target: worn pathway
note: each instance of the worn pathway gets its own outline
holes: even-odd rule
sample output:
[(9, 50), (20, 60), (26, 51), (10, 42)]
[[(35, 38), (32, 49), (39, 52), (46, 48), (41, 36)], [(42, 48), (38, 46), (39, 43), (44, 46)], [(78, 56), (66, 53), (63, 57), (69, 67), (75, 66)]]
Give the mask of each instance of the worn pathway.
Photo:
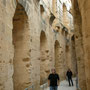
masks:
[[(74, 83), (74, 86), (73, 87), (69, 87), (68, 84), (69, 83), (65, 80), (61, 82), (59, 87), (58, 90), (76, 90), (76, 83), (75, 79), (73, 79)], [(49, 88), (45, 89), (48, 90), (49, 90)]]

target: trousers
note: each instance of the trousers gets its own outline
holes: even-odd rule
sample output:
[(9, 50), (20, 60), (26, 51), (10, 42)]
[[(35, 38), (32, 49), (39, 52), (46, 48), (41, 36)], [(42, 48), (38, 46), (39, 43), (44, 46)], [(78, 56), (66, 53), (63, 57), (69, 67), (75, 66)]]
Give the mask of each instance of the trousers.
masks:
[(73, 87), (73, 82), (72, 78), (68, 78), (69, 86), (71, 86), (71, 83)]
[(58, 90), (58, 86), (50, 86), (50, 90)]

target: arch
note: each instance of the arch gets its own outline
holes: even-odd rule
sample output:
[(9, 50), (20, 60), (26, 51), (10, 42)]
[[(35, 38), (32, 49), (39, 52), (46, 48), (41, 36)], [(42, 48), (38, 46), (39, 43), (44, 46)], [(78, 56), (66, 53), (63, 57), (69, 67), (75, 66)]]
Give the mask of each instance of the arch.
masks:
[(56, 40), (55, 43), (54, 47), (55, 57), (55, 66), (56, 72), (60, 75), (62, 71), (62, 65), (61, 52), (62, 54), (60, 47), (59, 41)]
[(77, 62), (76, 57), (75, 44), (75, 36), (73, 34), (71, 37), (71, 59), (72, 69), (74, 76), (76, 76), (77, 68)]
[[(47, 43), (47, 40), (46, 35), (44, 31), (41, 31), (40, 38), (40, 43), (42, 44), (45, 43), (43, 44)], [(44, 41), (43, 42), (43, 40), (44, 40)]]
[(64, 14), (67, 10), (67, 8), (64, 2), (63, 5), (63, 12)]
[(66, 46), (65, 49), (66, 56), (65, 54), (66, 58), (66, 63), (67, 65), (66, 66), (67, 68), (71, 68), (71, 65), (69, 65), (71, 60), (70, 57), (70, 48), (67, 44)]
[(67, 8), (64, 2), (63, 5), (63, 22), (64, 26), (68, 28), (69, 27), (68, 23), (69, 25), (69, 21), (67, 13), (68, 13)]
[(13, 19), (13, 28), (12, 35), (13, 39), (14, 51), (14, 56), (13, 60), (14, 70), (13, 80), (14, 86), (14, 90), (23, 90), (28, 86), (31, 84), (29, 80), (31, 79), (29, 79), (30, 77), (30, 73), (28, 72), (30, 68), (30, 63), (29, 65), (30, 61), (30, 57), (26, 54), (29, 53), (30, 46), (29, 48), (30, 40), (26, 37), (29, 36), (27, 37), (31, 36), (29, 34), (29, 28), (28, 17), (23, 6), (21, 4), (17, 3), (17, 5)]
[(40, 13), (42, 17), (43, 15), (43, 14), (45, 10), (43, 6), (44, 5), (40, 5)]
[(56, 13), (56, 12), (57, 4), (56, 6), (57, 0), (52, 0), (52, 10), (55, 15)]
[(45, 19), (46, 15), (44, 6), (42, 5), (44, 4), (40, 4), (40, 14), (42, 19)]
[(63, 2), (63, 24), (66, 25), (66, 21), (67, 15), (67, 9), (65, 4)]
[(71, 38), (71, 40), (75, 42), (75, 36), (74, 34)]
[(16, 8), (18, 4), (22, 5), (22, 6), (24, 9), (28, 17), (30, 14), (30, 8), (29, 3), (31, 3), (31, 1), (25, 0), (14, 0), (13, 3), (15, 8)]
[(47, 79), (49, 72), (50, 74), (49, 63), (49, 55), (48, 44), (46, 36), (44, 31), (42, 31), (40, 37), (40, 83), (41, 85), (45, 83)]

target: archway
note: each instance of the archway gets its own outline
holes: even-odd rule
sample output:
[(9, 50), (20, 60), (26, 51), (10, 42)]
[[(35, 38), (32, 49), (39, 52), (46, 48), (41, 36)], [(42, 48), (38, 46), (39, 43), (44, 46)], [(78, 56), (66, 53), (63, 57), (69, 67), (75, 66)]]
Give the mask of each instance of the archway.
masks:
[(66, 66), (67, 70), (69, 67), (71, 70), (71, 64), (70, 51), (70, 47), (66, 45), (65, 50), (66, 55), (65, 53), (66, 59)]
[(63, 2), (63, 24), (67, 23), (66, 22), (67, 14), (67, 9), (65, 4)]
[(13, 31), (12, 35), (13, 39), (14, 51), (14, 60), (13, 58), (14, 70), (13, 80), (14, 86), (14, 90), (24, 90), (25, 88), (26, 87), (30, 85), (30, 70), (29, 72), (30, 68), (30, 57), (29, 52), (30, 54), (29, 49), (30, 51), (30, 46), (29, 46), (30, 44), (29, 35), (30, 37), (29, 33), (29, 29), (28, 18), (24, 9), (23, 6), (18, 3), (16, 9), (15, 14), (13, 18)]
[(69, 23), (68, 14), (67, 8), (64, 2), (63, 4), (63, 22), (64, 26), (68, 28), (69, 27)]
[(52, 0), (52, 10), (54, 14), (56, 14), (57, 2), (57, 0)]
[(61, 51), (59, 42), (56, 40), (55, 43), (54, 47), (55, 51), (54, 49), (55, 53), (55, 67), (56, 71), (60, 76), (62, 74), (62, 70), (63, 68), (62, 67), (63, 63), (61, 57), (61, 55), (62, 51)]
[(45, 83), (47, 79), (47, 77), (50, 71), (49, 66), (49, 53), (47, 39), (45, 34), (46, 33), (42, 31), (41, 33), (40, 40), (40, 83), (41, 85)]
[(72, 67), (73, 75), (76, 76), (77, 70), (77, 62), (76, 57), (75, 44), (75, 37), (74, 34), (71, 38), (71, 59)]

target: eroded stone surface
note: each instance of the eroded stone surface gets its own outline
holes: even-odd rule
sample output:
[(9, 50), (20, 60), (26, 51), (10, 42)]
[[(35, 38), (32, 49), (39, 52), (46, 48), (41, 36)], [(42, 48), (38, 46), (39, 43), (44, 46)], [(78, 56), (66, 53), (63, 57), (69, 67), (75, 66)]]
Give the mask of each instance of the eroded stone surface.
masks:
[(88, 42), (90, 38), (89, 37), (90, 32), (89, 30), (90, 24), (89, 26), (90, 22), (90, 18), (89, 20), (90, 11), (89, 13), (90, 9), (90, 1), (88, 0), (87, 1), (83, 0), (82, 2), (79, 0), (74, 0), (73, 2), (72, 0), (73, 6), (73, 12), (74, 20), (75, 26), (74, 24), (75, 30), (75, 39), (76, 37), (75, 41), (76, 51), (77, 61), (78, 69), (78, 73), (80, 88), (83, 90), (90, 90), (90, 63), (89, 59), (90, 55), (89, 56), (90, 48), (89, 50), (90, 46), (90, 43)]
[[(0, 3), (0, 90), (23, 90), (28, 87), (28, 86), (33, 85), (35, 86), (35, 90), (40, 90), (40, 80), (42, 83), (46, 80), (48, 75), (50, 72), (51, 68), (56, 68), (57, 74), (58, 72), (62, 80), (63, 79), (65, 78), (67, 68), (70, 67), (73, 71), (74, 74), (75, 72), (75, 66), (73, 69), (72, 57), (70, 55), (72, 53), (71, 48), (72, 50), (72, 46), (69, 46), (71, 43), (71, 38), (73, 34), (72, 32), (71, 34), (71, 29), (74, 28), (70, 25), (72, 22), (72, 16), (67, 9), (66, 12), (65, 10), (66, 14), (64, 18), (63, 15), (64, 14), (63, 10), (63, 3), (59, 2), (56, 0), (8, 0), (10, 1), (5, 0), (1, 0)], [(68, 44), (69, 49), (68, 53), (67, 51), (67, 57), (69, 53), (69, 55), (68, 59), (67, 60), (66, 53), (66, 47)], [(58, 45), (54, 43), (56, 43), (56, 40), (59, 44)], [(65, 41), (69, 38), (69, 42)], [(64, 20), (65, 17), (65, 24), (63, 24)], [(44, 32), (44, 36), (43, 37), (42, 32)], [(68, 66), (67, 64), (68, 61)]]

